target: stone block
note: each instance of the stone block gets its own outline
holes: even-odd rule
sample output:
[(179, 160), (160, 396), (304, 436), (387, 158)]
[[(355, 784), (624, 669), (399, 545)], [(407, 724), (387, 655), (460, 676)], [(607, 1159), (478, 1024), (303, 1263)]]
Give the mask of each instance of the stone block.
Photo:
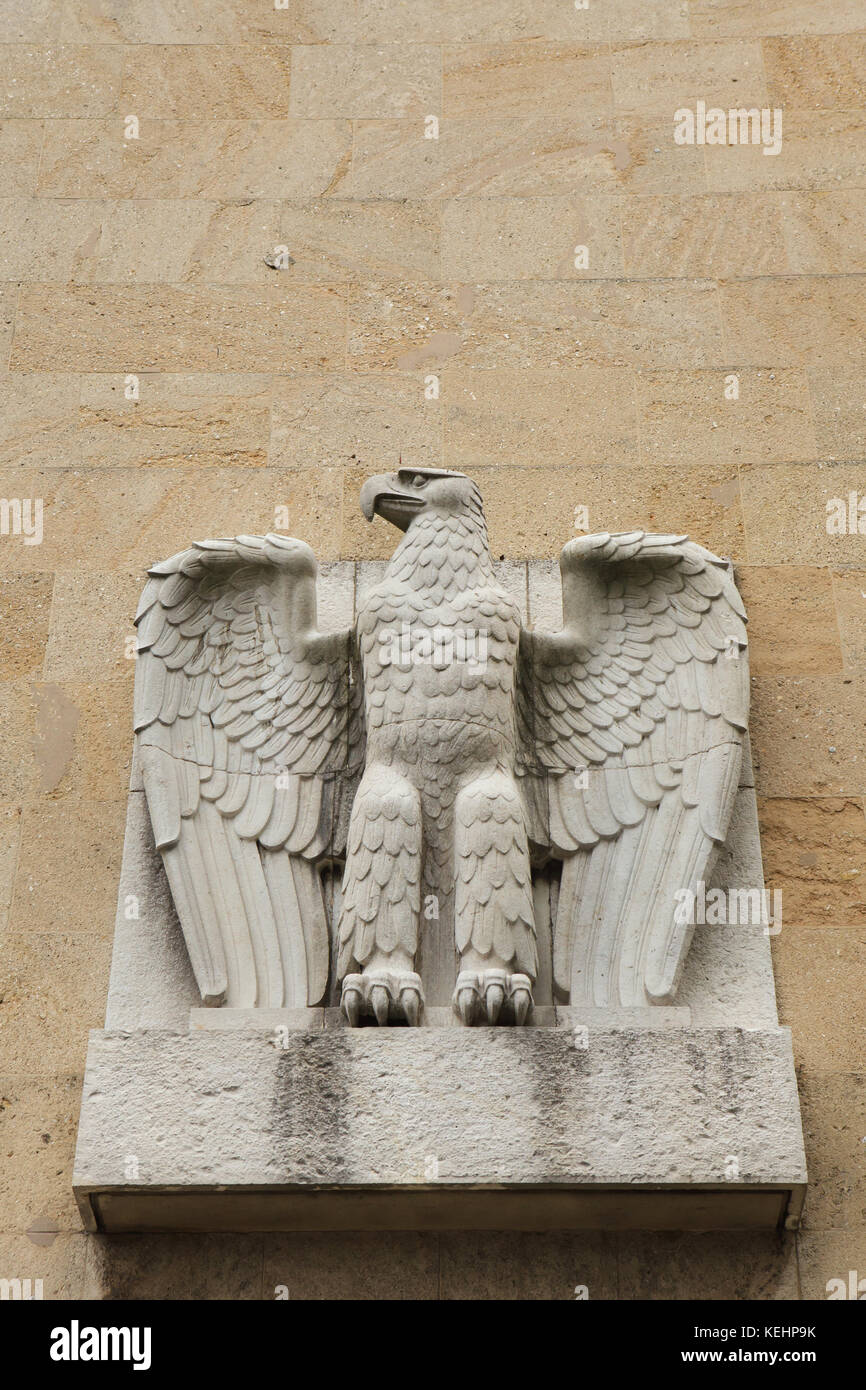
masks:
[(778, 1029), (654, 1029), (625, 1027), (591, 1030), (588, 1048), (576, 1047), (570, 1029), (352, 1029), (318, 1032), (288, 1031), (282, 1047), (251, 1031), (94, 1033), (89, 1047), (74, 1183), (84, 1219), (91, 1230), (529, 1229), (774, 1227), (796, 1217), (806, 1178), (789, 1035)]

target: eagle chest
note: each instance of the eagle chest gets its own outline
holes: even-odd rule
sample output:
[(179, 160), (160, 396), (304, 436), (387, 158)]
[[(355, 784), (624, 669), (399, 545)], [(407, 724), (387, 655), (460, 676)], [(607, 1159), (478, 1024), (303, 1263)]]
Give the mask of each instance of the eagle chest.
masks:
[(411, 720), (470, 722), (506, 732), (510, 726), (519, 635), (519, 613), (506, 593), (488, 588), (464, 591), (451, 602), (442, 593), (392, 586), (371, 592), (361, 609), (358, 626), (369, 727)]

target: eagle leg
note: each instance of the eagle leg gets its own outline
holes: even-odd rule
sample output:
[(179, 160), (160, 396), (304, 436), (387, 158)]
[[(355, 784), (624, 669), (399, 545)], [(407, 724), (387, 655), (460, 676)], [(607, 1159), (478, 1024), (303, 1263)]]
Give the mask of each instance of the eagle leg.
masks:
[(537, 972), (537, 950), (532, 902), (529, 853), (522, 801), (511, 772), (499, 766), (470, 780), (458, 794), (455, 807), (455, 938), (461, 966), (453, 997), (454, 1008), (463, 1023), (524, 1024), (532, 1004), (531, 986)]
[(339, 932), (338, 976), (343, 980), (341, 1007), (350, 1025), (357, 1026), (367, 1018), (382, 1026), (400, 1021), (417, 1026), (423, 1006), (421, 979), (414, 969), (420, 913), (422, 827), (420, 797), (417, 790), (392, 767), (372, 763), (365, 771), (353, 804), (350, 821)]

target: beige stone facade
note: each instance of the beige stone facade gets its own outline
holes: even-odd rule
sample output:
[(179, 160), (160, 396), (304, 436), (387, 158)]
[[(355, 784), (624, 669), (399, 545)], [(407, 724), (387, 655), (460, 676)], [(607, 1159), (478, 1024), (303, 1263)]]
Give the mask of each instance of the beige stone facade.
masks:
[[(589, 3), (389, 0), (135, 0), (12, 2), (0, 22), (0, 616), (0, 1277), (43, 1278), (46, 1297), (258, 1299), (284, 1284), (293, 1298), (571, 1298), (580, 1284), (595, 1298), (825, 1298), (827, 1280), (866, 1273), (866, 504), (866, 346), (866, 0), (593, 0)], [(322, 559), (384, 557), (393, 543), (385, 522), (367, 528), (356, 507), (360, 482), (402, 460), (470, 470), (484, 490), (496, 557), (551, 557), (574, 532), (575, 508), (587, 507), (589, 528), (679, 530), (733, 560), (751, 618), (754, 746), (767, 882), (783, 892), (783, 929), (773, 941), (781, 1019), (793, 1029), (811, 1182), (802, 1229), (795, 1234), (445, 1234), (104, 1237), (84, 1235), (69, 1184), (87, 1033), (103, 1022), (131, 752), (132, 618), (145, 566), (202, 537), (280, 529), (305, 538)], [(783, 110), (783, 147), (676, 145), (674, 111), (705, 105)], [(42, 504), (41, 542), (17, 529), (15, 502)], [(842, 534), (827, 528), (831, 499), (845, 502)]]

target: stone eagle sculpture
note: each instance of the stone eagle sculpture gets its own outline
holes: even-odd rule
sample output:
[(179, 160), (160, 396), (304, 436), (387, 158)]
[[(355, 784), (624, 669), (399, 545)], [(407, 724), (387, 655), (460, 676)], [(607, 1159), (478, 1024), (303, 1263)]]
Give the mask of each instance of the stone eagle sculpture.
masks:
[(673, 1001), (694, 928), (679, 913), (677, 892), (706, 880), (726, 833), (738, 784), (749, 697), (744, 612), (728, 565), (682, 535), (605, 534), (576, 537), (561, 552), (564, 625), (559, 633), (527, 629), (492, 564), (480, 492), (470, 477), (446, 469), (402, 468), (364, 483), (360, 507), (369, 521), (376, 512), (405, 533), (381, 581), (362, 598), (354, 628), (337, 633), (316, 630), (316, 560), (309, 545), (281, 535), (204, 541), (153, 567), (139, 607), (135, 725), (149, 813), (202, 1000), (211, 1006), (288, 1008), (317, 1005), (326, 994), (332, 951), (320, 869), (344, 860), (342, 900), (333, 948), (347, 1022), (420, 1023), (426, 977), (446, 975), (462, 1023), (526, 1022), (537, 966), (532, 869), (549, 858), (562, 863), (553, 945), (554, 978), (559, 997), (574, 1004), (629, 1008)]

